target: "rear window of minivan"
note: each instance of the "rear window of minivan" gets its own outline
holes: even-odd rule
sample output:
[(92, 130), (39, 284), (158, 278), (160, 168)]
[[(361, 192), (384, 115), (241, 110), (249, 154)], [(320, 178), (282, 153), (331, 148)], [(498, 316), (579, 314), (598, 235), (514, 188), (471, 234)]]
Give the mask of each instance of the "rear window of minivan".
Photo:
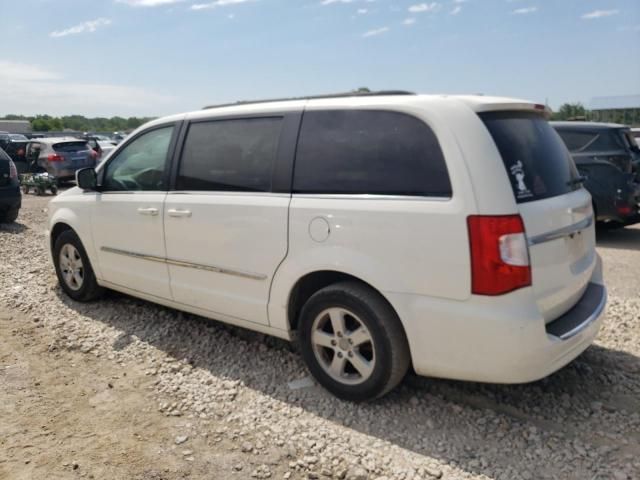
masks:
[(537, 113), (519, 112), (489, 112), (479, 114), (494, 140), (502, 157), (517, 203), (522, 203), (540, 200), (565, 194), (580, 188), (577, 170), (570, 154), (561, 138), (543, 116)]

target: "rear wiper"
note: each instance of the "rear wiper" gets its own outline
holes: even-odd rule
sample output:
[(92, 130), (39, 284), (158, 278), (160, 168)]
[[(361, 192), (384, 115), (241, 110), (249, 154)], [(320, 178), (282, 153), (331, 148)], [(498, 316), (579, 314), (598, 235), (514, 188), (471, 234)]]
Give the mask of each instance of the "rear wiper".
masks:
[(570, 186), (581, 185), (585, 183), (587, 179), (587, 177), (585, 176), (580, 176), (566, 182), (567, 185)]

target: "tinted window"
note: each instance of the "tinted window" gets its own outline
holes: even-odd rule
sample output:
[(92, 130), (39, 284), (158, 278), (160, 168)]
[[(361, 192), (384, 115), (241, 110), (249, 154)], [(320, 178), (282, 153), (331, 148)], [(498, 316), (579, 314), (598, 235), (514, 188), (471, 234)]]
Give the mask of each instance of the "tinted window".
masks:
[(585, 149), (594, 142), (598, 133), (592, 132), (562, 130), (558, 130), (559, 135), (560, 135), (567, 147), (572, 152), (579, 152)]
[(617, 129), (611, 129), (599, 132), (597, 137), (593, 143), (589, 148), (589, 150), (596, 151), (627, 151), (627, 145), (624, 136), (624, 131)]
[(224, 120), (192, 124), (189, 129), (180, 165), (176, 188), (180, 190), (211, 191), (260, 191), (265, 192), (271, 190), (272, 172), (276, 157), (283, 118), (257, 118), (255, 119), (244, 119)]
[(557, 133), (542, 116), (534, 113), (506, 112), (493, 112), (480, 115), (493, 138), (502, 157), (508, 175), (511, 181), (516, 201), (520, 203), (542, 199), (565, 194), (581, 186), (572, 182), (577, 176), (575, 165), (565, 145)]
[(153, 130), (138, 137), (126, 146), (107, 165), (103, 180), (103, 189), (110, 191), (150, 191), (165, 190), (164, 175), (168, 152), (174, 128), (174, 126)]
[(435, 135), (427, 125), (411, 116), (395, 112), (348, 110), (344, 111), (313, 111), (305, 113), (298, 146), (294, 176), (294, 193), (375, 194), (425, 196), (451, 196), (451, 186), (443, 155)]
[(53, 149), (57, 152), (71, 152), (84, 151), (90, 149), (86, 142), (81, 141), (77, 142), (65, 142), (61, 143), (53, 144)]

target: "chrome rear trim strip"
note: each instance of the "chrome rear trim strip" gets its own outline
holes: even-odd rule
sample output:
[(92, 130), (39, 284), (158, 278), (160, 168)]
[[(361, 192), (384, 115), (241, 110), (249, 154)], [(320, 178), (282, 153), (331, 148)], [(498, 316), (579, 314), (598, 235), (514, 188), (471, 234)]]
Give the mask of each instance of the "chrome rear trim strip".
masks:
[(183, 261), (166, 258), (144, 254), (136, 253), (104, 246), (100, 249), (106, 253), (110, 253), (130, 257), (176, 266), (201, 270), (228, 275), (236, 276), (256, 280), (266, 280), (267, 276), (262, 274), (258, 274), (238, 271), (220, 267), (199, 264)]
[(575, 224), (543, 234), (529, 238), (528, 242), (529, 246), (532, 246), (569, 236), (576, 234), (590, 227), (593, 223), (593, 215), (590, 216)]

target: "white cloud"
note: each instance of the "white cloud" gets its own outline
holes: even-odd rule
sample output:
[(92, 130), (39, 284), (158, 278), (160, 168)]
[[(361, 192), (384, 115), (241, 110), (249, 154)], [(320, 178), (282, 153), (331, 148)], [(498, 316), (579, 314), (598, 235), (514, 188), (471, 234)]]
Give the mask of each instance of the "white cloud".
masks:
[(98, 19), (87, 21), (66, 29), (57, 31), (50, 32), (50, 37), (57, 38), (72, 35), (84, 33), (91, 33), (96, 31), (100, 27), (109, 25), (112, 23), (110, 19), (104, 18), (98, 18)]
[(411, 17), (409, 18), (408, 18), (403, 21), (403, 25), (408, 26), (414, 25), (416, 23), (416, 19), (412, 17)]
[(460, 5), (456, 5), (451, 11), (450, 14), (453, 15), (457, 15), (461, 12), (462, 8)]
[(390, 30), (389, 27), (384, 27), (380, 28), (368, 31), (363, 34), (362, 37), (365, 38), (381, 35), (388, 32)]
[(236, 5), (246, 3), (253, 1), (258, 1), (256, 0), (216, 0), (211, 2), (202, 4), (195, 4), (191, 6), (191, 9), (194, 10), (213, 9), (215, 8)]
[(409, 7), (408, 11), (412, 13), (417, 13), (432, 12), (437, 10), (440, 8), (440, 4), (437, 2), (433, 2), (427, 3), (416, 4)]
[(358, 0), (323, 0), (320, 4), (324, 6), (329, 5), (337, 3), (341, 3), (346, 4), (354, 2)]
[(583, 19), (590, 20), (615, 15), (619, 13), (619, 10), (596, 10), (585, 14), (580, 17)]
[(512, 14), (517, 15), (523, 15), (533, 13), (537, 11), (538, 11), (538, 7), (532, 6), (534, 7), (529, 7), (521, 8), (514, 10), (513, 10)]
[(368, 9), (364, 8), (361, 8), (357, 10), (357, 14), (362, 15), (363, 15), (368, 13)]
[(27, 114), (46, 113), (54, 115), (62, 115), (66, 114), (103, 115), (109, 116), (116, 115), (128, 116), (133, 115), (155, 115), (177, 109), (175, 98), (155, 93), (147, 88), (141, 88), (124, 85), (79, 82), (38, 66), (4, 61), (0, 61), (0, 103), (3, 113), (14, 113)]
[(38, 66), (4, 61), (0, 61), (0, 81), (7, 81), (11, 80), (22, 81), (31, 81), (54, 80), (59, 79), (60, 75), (43, 69)]
[(117, 3), (123, 3), (135, 7), (154, 7), (183, 2), (185, 0), (116, 0)]

